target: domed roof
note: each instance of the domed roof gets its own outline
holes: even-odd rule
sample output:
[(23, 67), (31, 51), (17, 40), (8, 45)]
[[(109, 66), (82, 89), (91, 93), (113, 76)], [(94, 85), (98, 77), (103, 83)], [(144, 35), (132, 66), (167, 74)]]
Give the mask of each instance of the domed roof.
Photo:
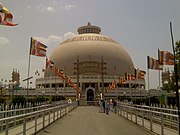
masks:
[[(74, 75), (74, 69), (75, 65), (74, 64), (77, 60), (78, 57), (79, 61), (79, 62), (84, 61), (96, 61), (101, 62), (102, 58), (104, 62), (106, 62), (106, 68), (107, 75), (115, 75), (119, 76), (120, 75), (124, 75), (125, 72), (133, 73), (134, 66), (131, 58), (125, 49), (119, 44), (115, 41), (109, 37), (99, 34), (93, 33), (95, 32), (89, 33), (85, 32), (68, 39), (63, 42), (58, 46), (56, 48), (53, 52), (50, 57), (51, 60), (54, 61), (55, 65), (65, 72), (66, 75)], [(45, 76), (49, 76), (51, 74), (47, 73), (46, 72)], [(96, 32), (98, 31), (93, 28)]]

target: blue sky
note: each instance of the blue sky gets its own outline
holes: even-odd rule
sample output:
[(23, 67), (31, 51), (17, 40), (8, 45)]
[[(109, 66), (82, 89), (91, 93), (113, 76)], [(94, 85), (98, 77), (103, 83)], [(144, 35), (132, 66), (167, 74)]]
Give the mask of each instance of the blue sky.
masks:
[[(149, 56), (157, 58), (157, 49), (172, 51), (169, 24), (171, 22), (173, 23), (174, 41), (180, 40), (180, 0), (106, 0), (90, 0), (92, 1), (84, 0), (30, 0), (1, 0), (0, 2), (12, 13), (14, 17), (13, 21), (20, 24), (18, 26), (12, 27), (0, 26), (0, 56), (1, 60), (0, 69), (0, 78), (10, 80), (13, 68), (19, 70), (21, 80), (27, 78), (28, 55), (29, 51), (30, 37), (34, 37), (44, 43), (48, 46), (48, 58), (55, 47), (65, 39), (78, 32), (76, 32), (78, 26), (86, 25), (88, 21), (93, 25), (99, 26), (102, 30), (102, 34), (110, 37), (121, 44), (127, 50), (133, 61), (136, 68), (139, 68), (146, 71), (146, 57)], [(33, 56), (31, 58), (31, 70), (30, 75), (35, 77), (34, 73), (37, 69), (41, 71), (45, 64), (45, 58), (41, 58)], [(158, 88), (158, 72), (156, 71), (150, 70), (150, 88)], [(21, 82), (22, 87), (26, 85), (25, 83)], [(170, 69), (173, 67), (165, 66)], [(35, 87), (33, 83), (31, 87)]]

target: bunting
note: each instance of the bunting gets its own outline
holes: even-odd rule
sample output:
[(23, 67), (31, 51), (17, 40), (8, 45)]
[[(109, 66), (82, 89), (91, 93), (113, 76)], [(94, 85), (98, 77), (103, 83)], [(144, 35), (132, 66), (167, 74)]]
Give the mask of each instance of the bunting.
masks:
[(53, 67), (55, 68), (55, 75), (59, 77), (63, 80), (64, 80), (74, 89), (79, 93), (80, 93), (80, 90), (77, 84), (72, 82), (70, 78), (71, 77), (66, 76), (62, 70), (60, 70), (57, 66)]
[(52, 70), (54, 66), (54, 62), (48, 58), (46, 56), (46, 69), (49, 68)]
[(115, 80), (114, 82), (113, 82), (110, 84), (109, 85), (107, 88), (108, 92), (110, 90), (112, 90), (116, 88), (117, 88), (117, 84)]

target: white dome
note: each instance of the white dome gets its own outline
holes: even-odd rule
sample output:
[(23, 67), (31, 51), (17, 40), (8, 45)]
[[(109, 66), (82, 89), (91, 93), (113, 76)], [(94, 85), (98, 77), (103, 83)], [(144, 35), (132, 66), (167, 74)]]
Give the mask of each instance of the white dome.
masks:
[[(79, 57), (79, 61), (97, 61), (101, 62), (101, 58), (103, 57), (104, 62), (106, 62), (106, 68), (107, 75), (124, 75), (125, 72), (133, 73), (134, 66), (131, 58), (125, 49), (119, 44), (110, 38), (106, 36), (98, 34), (90, 33), (85, 33), (78, 35), (66, 40), (57, 47), (53, 52), (50, 57), (51, 60), (54, 61), (55, 65), (57, 66), (64, 71), (66, 75), (74, 75), (74, 64), (77, 60), (77, 57)], [(51, 74), (50, 72), (46, 72), (45, 76), (50, 76)]]

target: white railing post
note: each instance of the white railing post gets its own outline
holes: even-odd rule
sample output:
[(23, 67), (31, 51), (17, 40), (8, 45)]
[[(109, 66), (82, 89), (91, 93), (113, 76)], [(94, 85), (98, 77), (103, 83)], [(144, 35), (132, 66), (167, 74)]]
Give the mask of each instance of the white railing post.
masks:
[(55, 108), (54, 106), (53, 113), (53, 123), (55, 120)]
[(35, 117), (35, 134), (37, 131), (37, 122), (38, 114), (36, 112)]
[(50, 118), (51, 120), (50, 116), (51, 112), (50, 114), (50, 109), (48, 115), (49, 113), (48, 124), (49, 126), (50, 124)]
[(163, 114), (161, 112), (161, 135), (164, 135), (164, 125)]
[(23, 135), (26, 135), (26, 114), (23, 119)]
[[(132, 121), (132, 114), (133, 114), (133, 109), (131, 108), (131, 121)], [(132, 107), (132, 106), (131, 106)]]
[(152, 124), (152, 112), (150, 110), (149, 114), (150, 112), (150, 131), (153, 131)]
[(1, 131), (3, 131), (3, 119), (1, 122)]
[(60, 107), (60, 119), (62, 117), (61, 113), (62, 111), (62, 107)]
[(178, 133), (180, 129), (179, 128), (179, 117), (177, 117), (177, 121)]
[(142, 111), (142, 125), (144, 128), (144, 111)]
[(6, 126), (5, 135), (8, 135), (9, 121), (10, 120), (6, 120)]
[(69, 110), (68, 104), (66, 107), (66, 114), (68, 114)]
[(137, 111), (135, 111), (135, 122), (137, 125)]
[(45, 111), (43, 111), (43, 130), (45, 126)]

